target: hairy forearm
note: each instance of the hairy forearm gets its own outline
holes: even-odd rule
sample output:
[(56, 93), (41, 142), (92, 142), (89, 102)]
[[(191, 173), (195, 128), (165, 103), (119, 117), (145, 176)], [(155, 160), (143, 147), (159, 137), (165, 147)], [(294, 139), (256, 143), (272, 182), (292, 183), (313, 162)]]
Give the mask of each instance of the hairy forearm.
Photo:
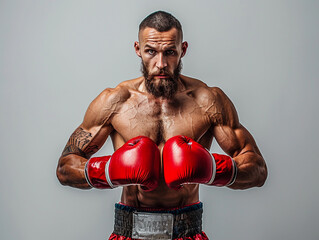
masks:
[(66, 185), (77, 188), (84, 189), (89, 189), (91, 188), (88, 184), (86, 180), (84, 170), (87, 159), (81, 156), (74, 154), (70, 154), (66, 156), (63, 156), (60, 158), (56, 173), (59, 180), (62, 185)]
[(264, 160), (262, 156), (254, 152), (250, 151), (239, 155), (233, 158), (235, 161), (238, 169), (236, 181), (230, 186), (229, 187), (233, 189), (245, 189), (255, 187), (261, 187), (265, 183), (267, 176), (267, 168)]

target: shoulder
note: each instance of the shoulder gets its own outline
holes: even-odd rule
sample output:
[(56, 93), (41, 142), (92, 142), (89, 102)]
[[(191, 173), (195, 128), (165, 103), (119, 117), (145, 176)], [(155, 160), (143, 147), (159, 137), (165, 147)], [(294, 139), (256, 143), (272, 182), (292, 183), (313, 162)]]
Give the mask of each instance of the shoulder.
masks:
[(188, 81), (188, 88), (196, 97), (206, 99), (206, 101), (210, 102), (214, 102), (215, 104), (222, 105), (227, 104), (230, 100), (221, 88), (215, 86), (213, 87), (208, 86), (207, 84), (202, 81), (198, 79), (192, 78), (187, 77)]
[(95, 103), (103, 105), (108, 105), (123, 102), (125, 102), (127, 98), (128, 99), (130, 95), (129, 91), (126, 88), (118, 86), (114, 88), (107, 88), (102, 91), (94, 100), (92, 103)]
[(181, 77), (183, 82), (186, 87), (186, 91), (188, 92), (188, 95), (192, 95), (197, 101), (200, 101), (207, 102), (207, 104), (211, 104), (212, 102), (217, 103), (222, 103), (223, 99), (227, 98), (226, 94), (218, 87), (210, 87), (205, 83), (199, 79), (183, 76)]
[(205, 96), (209, 96), (214, 98), (218, 98), (222, 99), (223, 98), (227, 98), (226, 94), (221, 90), (221, 88), (215, 86), (213, 87), (208, 86), (206, 83), (198, 79), (182, 75), (181, 78), (183, 82), (186, 87), (186, 89), (195, 93), (202, 94), (200, 95), (204, 94)]
[(230, 101), (228, 97), (222, 89), (218, 87), (209, 87), (209, 90), (210, 92), (218, 102), (222, 104), (223, 103), (228, 103), (226, 102)]
[(229, 98), (221, 88), (214, 86), (215, 87), (210, 87), (206, 84), (200, 80), (194, 78), (184, 77), (186, 83), (188, 83), (190, 93), (201, 107), (202, 107), (209, 116), (212, 122), (216, 125), (229, 125), (233, 127), (237, 126), (239, 124), (238, 117), (236, 110), (233, 104)]
[(218, 116), (215, 120), (214, 118), (216, 124), (220, 125), (227, 125), (232, 127), (236, 127), (239, 125), (239, 121), (237, 112), (234, 105), (227, 95), (218, 87), (212, 87), (211, 86), (210, 91), (214, 97), (215, 101), (215, 104), (216, 112), (220, 114), (215, 115)]
[(126, 102), (131, 96), (133, 91), (136, 90), (140, 82), (140, 77), (136, 79), (128, 80), (124, 81), (119, 84), (114, 88), (107, 88), (102, 91), (96, 98), (94, 101), (99, 102), (103, 104), (109, 105), (110, 104), (120, 104)]
[(113, 115), (121, 109), (122, 107), (131, 96), (134, 88), (134, 84), (137, 80), (129, 80), (121, 83), (114, 88), (107, 88), (102, 91), (90, 104), (86, 112), (84, 120), (87, 123), (98, 125), (102, 125), (109, 122)]
[(182, 82), (188, 90), (189, 89), (193, 89), (204, 88), (208, 88), (207, 84), (200, 80), (195, 78), (183, 75), (180, 75), (180, 78)]

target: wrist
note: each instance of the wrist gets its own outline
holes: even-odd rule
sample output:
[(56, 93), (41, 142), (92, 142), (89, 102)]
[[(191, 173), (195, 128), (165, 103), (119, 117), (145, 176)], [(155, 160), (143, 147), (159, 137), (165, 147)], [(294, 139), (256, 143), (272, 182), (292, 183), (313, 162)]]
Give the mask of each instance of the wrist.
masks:
[(230, 181), (226, 186), (230, 186), (236, 181), (238, 170), (235, 160), (232, 158), (231, 159), (233, 163), (233, 170), (232, 177)]
[(212, 154), (213, 158), (213, 162), (215, 162), (215, 176), (213, 176), (211, 180), (208, 184), (209, 185), (220, 186), (220, 187), (224, 186), (228, 186), (232, 185), (235, 181), (237, 176), (237, 169), (236, 162), (230, 157), (226, 155), (218, 154), (214, 153)]
[(85, 177), (88, 184), (92, 187), (101, 189), (114, 188), (114, 187), (109, 177), (108, 170), (108, 168), (111, 156), (106, 156), (102, 157), (95, 157), (88, 160), (85, 165)]

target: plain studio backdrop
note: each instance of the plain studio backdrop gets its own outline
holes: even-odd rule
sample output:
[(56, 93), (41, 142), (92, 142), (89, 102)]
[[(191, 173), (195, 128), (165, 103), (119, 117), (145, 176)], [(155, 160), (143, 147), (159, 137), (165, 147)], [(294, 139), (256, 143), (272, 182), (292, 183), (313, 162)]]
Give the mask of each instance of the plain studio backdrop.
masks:
[[(140, 59), (135, 55), (133, 44), (137, 37), (138, 25), (143, 18), (157, 10), (165, 10), (177, 17), (183, 25), (184, 38), (189, 44), (189, 50), (183, 60), (183, 74), (200, 79), (210, 86), (218, 86), (228, 95), (237, 109), (241, 123), (252, 133), (268, 165), (269, 175), (266, 184), (262, 187), (242, 191), (223, 188), (200, 186), (200, 197), (205, 209), (203, 228), (212, 240), (275, 240), (279, 239), (296, 240), (319, 240), (319, 219), (318, 197), (319, 193), (318, 129), (319, 115), (318, 103), (319, 49), (319, 1), (242, 0), (216, 1), (209, 0), (203, 1), (139, 1), (135, 0), (117, 1), (56, 1), (42, 0), (34, 1), (0, 0), (0, 95), (1, 101), (0, 118), (1, 128), (0, 209), (0, 240), (7, 240), (50, 240), (107, 239), (113, 228), (114, 204), (119, 201), (121, 188), (113, 190), (80, 190), (60, 185), (55, 174), (58, 159), (71, 133), (79, 125), (90, 102), (105, 88), (114, 87), (122, 81), (140, 76)], [(114, 152), (110, 139), (96, 155), (106, 155)], [(223, 153), (215, 141), (210, 151)]]

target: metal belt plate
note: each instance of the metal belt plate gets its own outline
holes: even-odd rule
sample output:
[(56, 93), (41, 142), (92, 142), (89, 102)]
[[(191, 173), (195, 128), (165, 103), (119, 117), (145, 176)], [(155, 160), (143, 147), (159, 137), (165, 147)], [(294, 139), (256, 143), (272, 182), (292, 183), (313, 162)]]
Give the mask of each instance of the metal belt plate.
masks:
[(168, 240), (172, 239), (173, 233), (173, 223), (174, 219), (173, 214), (167, 213), (158, 213), (138, 212), (133, 212), (133, 224), (132, 239), (159, 239)]

